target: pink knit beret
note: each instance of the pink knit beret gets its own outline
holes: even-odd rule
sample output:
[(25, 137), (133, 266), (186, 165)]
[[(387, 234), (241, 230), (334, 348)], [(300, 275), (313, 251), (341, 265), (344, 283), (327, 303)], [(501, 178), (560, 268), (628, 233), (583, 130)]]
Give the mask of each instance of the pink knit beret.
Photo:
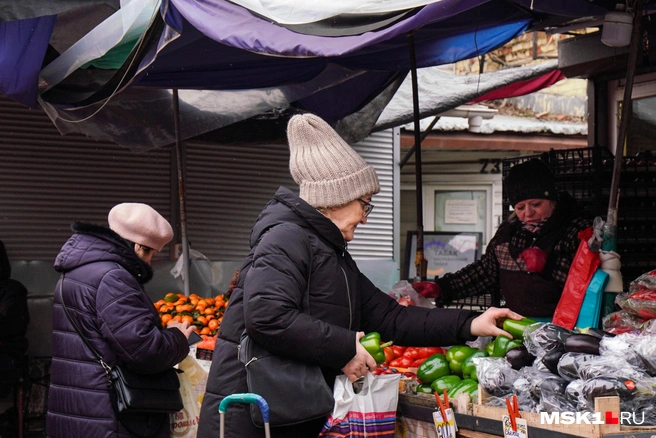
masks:
[(173, 238), (173, 231), (171, 226), (168, 221), (149, 205), (140, 203), (122, 203), (113, 207), (110, 211), (108, 217), (109, 227), (123, 238), (159, 251)]

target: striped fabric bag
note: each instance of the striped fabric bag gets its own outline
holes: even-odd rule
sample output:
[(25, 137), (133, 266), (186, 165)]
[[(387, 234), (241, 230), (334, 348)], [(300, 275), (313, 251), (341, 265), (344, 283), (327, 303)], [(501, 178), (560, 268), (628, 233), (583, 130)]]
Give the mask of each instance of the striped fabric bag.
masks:
[(356, 394), (352, 384), (345, 375), (338, 376), (335, 382), (334, 390), (335, 407), (318, 437), (347, 438), (353, 438), (371, 436), (378, 438), (394, 438), (400, 374), (394, 374), (375, 376), (368, 372), (360, 391)]

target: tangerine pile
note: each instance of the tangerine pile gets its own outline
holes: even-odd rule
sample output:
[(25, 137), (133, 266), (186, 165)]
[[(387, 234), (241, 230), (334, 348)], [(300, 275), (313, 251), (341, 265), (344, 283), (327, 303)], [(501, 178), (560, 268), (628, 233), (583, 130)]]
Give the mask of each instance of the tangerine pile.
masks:
[(196, 294), (190, 294), (188, 297), (181, 293), (168, 292), (163, 299), (157, 300), (154, 305), (160, 316), (162, 326), (166, 327), (167, 323), (172, 320), (182, 322), (186, 321), (190, 324), (196, 325), (198, 334), (212, 336), (216, 335), (222, 321), (224, 312), (228, 304), (223, 294), (219, 294), (214, 297), (200, 297)]

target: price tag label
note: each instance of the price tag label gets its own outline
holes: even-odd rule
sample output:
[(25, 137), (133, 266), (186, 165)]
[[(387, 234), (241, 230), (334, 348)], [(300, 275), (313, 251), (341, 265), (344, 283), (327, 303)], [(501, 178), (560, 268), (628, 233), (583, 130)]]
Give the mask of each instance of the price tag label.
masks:
[(509, 414), (502, 417), (503, 428), (504, 438), (528, 438), (528, 433), (527, 420), (520, 418), (515, 418), (516, 426), (517, 431), (513, 431), (511, 422)]
[(455, 420), (456, 419), (452, 408), (445, 409), (446, 419), (444, 419), (440, 411), (434, 411), (433, 416), (435, 428), (439, 438), (456, 438), (457, 425)]

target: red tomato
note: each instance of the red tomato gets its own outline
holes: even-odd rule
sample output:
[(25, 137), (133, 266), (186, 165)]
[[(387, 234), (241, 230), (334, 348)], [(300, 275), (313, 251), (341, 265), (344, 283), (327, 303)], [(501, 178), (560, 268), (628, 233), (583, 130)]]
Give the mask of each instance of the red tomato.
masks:
[(411, 367), (418, 367), (424, 362), (427, 360), (427, 357), (423, 358), (417, 359), (411, 364)]
[(392, 348), (394, 352), (395, 358), (401, 357), (406, 349), (408, 347), (394, 345), (390, 348)]
[(419, 349), (418, 347), (419, 353), (419, 358), (427, 358), (435, 354), (445, 354), (445, 352), (443, 348), (439, 347), (420, 347)]
[(416, 303), (408, 296), (404, 296), (400, 298), (399, 297), (398, 304), (405, 306), (416, 305)]
[(404, 357), (409, 357), (415, 360), (420, 358), (420, 348), (416, 347), (408, 347), (403, 354)]
[(396, 358), (393, 348), (391, 346), (389, 347), (385, 347), (384, 350), (385, 358), (385, 362), (390, 362)]

